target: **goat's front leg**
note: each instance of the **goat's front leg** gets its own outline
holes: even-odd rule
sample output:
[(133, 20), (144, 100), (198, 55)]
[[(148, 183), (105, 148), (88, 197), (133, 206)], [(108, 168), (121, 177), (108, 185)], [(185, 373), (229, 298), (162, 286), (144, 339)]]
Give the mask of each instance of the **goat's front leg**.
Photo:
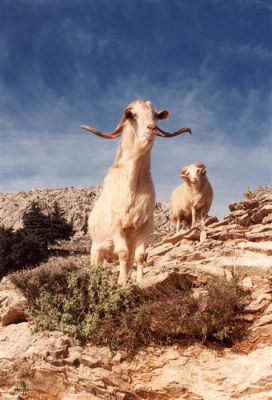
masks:
[(179, 232), (180, 228), (180, 219), (178, 216), (176, 223), (176, 232)]
[(201, 222), (202, 228), (200, 236), (200, 243), (204, 243), (206, 241), (207, 237), (207, 235), (205, 223), (205, 216), (201, 215)]
[(114, 247), (115, 251), (118, 255), (119, 261), (119, 273), (118, 284), (122, 286), (125, 286), (127, 282), (128, 271), (129, 267), (129, 251), (127, 242), (125, 236), (120, 233), (114, 235)]
[(90, 255), (90, 261), (92, 265), (99, 265), (103, 263), (104, 257), (104, 251), (96, 246), (95, 243), (92, 243), (92, 245)]
[(196, 224), (196, 211), (194, 207), (191, 209), (192, 219), (191, 229), (192, 228), (194, 228)]

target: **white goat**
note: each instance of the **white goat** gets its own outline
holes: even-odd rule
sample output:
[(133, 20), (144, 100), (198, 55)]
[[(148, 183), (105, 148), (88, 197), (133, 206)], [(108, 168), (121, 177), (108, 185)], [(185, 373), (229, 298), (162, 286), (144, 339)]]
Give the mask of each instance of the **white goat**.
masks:
[(155, 202), (155, 194), (150, 169), (150, 153), (155, 136), (172, 137), (187, 132), (191, 133), (190, 129), (183, 128), (173, 133), (162, 131), (156, 124), (157, 120), (167, 118), (169, 112), (165, 110), (156, 112), (151, 101), (137, 100), (128, 105), (116, 129), (108, 134), (104, 134), (94, 128), (83, 125), (81, 127), (103, 138), (111, 139), (122, 135), (116, 156), (115, 161), (107, 173), (102, 191), (89, 217), (89, 232), (92, 239), (91, 258), (91, 263), (100, 264), (109, 257), (118, 256), (120, 267), (118, 283), (122, 285), (126, 284), (128, 273), (135, 256), (137, 267), (137, 282), (141, 281), (143, 274), (143, 266), (146, 255), (146, 250), (153, 225), (153, 213)]
[(171, 220), (173, 224), (176, 224), (176, 231), (179, 231), (181, 222), (182, 220), (189, 221), (191, 220), (191, 228), (195, 227), (196, 221), (197, 219), (201, 218), (202, 226), (205, 226), (204, 218), (205, 218), (211, 206), (213, 199), (213, 191), (210, 183), (206, 175), (207, 170), (204, 164), (199, 162), (183, 167), (180, 175), (184, 180), (183, 184), (175, 188), (171, 196), (172, 212)]

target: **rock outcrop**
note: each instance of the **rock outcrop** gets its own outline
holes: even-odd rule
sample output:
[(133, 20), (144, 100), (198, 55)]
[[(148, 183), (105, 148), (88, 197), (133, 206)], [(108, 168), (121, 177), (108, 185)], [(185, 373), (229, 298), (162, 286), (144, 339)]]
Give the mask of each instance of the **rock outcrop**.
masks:
[(230, 277), (232, 274), (261, 275), (272, 272), (272, 225), (269, 221), (270, 206), (272, 205), (272, 194), (264, 194), (253, 200), (246, 200), (239, 203), (234, 203), (230, 205), (231, 212), (221, 221), (209, 223), (210, 218), (205, 229), (198, 228), (181, 231), (172, 235), (164, 237), (162, 241), (150, 248), (147, 261), (147, 276), (150, 272), (153, 277), (165, 271), (193, 272), (197, 274), (203, 272)]
[(26, 322), (26, 300), (10, 283), (7, 277), (3, 279), (0, 288), (0, 399), (82, 400), (107, 399), (138, 400), (142, 399), (175, 400), (179, 399), (206, 400), (227, 400), (232, 399), (255, 400), (267, 400), (272, 398), (272, 233), (271, 213), (272, 196), (268, 194), (261, 194), (257, 198), (231, 204), (230, 213), (223, 221), (208, 220), (204, 233), (198, 228), (172, 234), (169, 222), (169, 206), (163, 204), (157, 205), (155, 218), (157, 222), (154, 234), (154, 245), (149, 250), (143, 285), (148, 286), (164, 281), (171, 272), (191, 274), (200, 284), (208, 280), (211, 275), (221, 275), (229, 279), (237, 275), (251, 295), (245, 310), (245, 318), (251, 325), (246, 339), (232, 348), (219, 351), (202, 345), (151, 347), (141, 351), (132, 360), (128, 359), (121, 352), (113, 353), (107, 348), (84, 345), (60, 332), (45, 332), (33, 333), (30, 322)]

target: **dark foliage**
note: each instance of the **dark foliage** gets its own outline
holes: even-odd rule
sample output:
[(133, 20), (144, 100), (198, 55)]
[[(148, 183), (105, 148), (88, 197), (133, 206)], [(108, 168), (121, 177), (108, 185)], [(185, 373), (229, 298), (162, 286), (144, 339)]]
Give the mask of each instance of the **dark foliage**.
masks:
[(37, 237), (41, 239), (44, 243), (50, 244), (54, 244), (58, 240), (62, 239), (67, 240), (73, 235), (73, 231), (72, 224), (67, 222), (63, 215), (64, 213), (55, 201), (53, 208), (53, 211), (47, 215), (43, 213), (38, 203), (32, 202), (30, 210), (26, 212), (23, 217), (23, 221), (24, 229), (33, 234)]
[(9, 228), (0, 227), (0, 278), (10, 272), (27, 267), (34, 266), (47, 259), (49, 254), (48, 245), (53, 244), (58, 240), (63, 239), (69, 239), (73, 234), (72, 224), (68, 223), (64, 217), (63, 213), (55, 201), (53, 211), (47, 215), (43, 213), (38, 203), (32, 201), (31, 208), (23, 216), (23, 229), (15, 231)]
[(14, 232), (12, 229), (0, 227), (0, 278), (12, 271), (16, 271), (23, 267), (34, 266), (47, 258), (48, 254), (47, 244), (39, 239), (33, 234), (23, 229), (18, 230)]

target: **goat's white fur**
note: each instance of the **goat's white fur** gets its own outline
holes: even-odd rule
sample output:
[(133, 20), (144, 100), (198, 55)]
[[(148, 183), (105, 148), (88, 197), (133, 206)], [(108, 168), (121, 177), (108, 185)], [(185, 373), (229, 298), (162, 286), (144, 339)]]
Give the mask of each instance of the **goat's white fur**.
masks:
[(205, 226), (205, 218), (211, 206), (213, 199), (213, 192), (212, 187), (206, 175), (206, 166), (202, 163), (194, 163), (190, 165), (183, 167), (180, 175), (185, 181), (179, 186), (175, 188), (171, 196), (172, 211), (171, 220), (176, 227), (176, 231), (179, 231), (182, 221), (191, 221), (191, 227), (195, 227), (197, 218), (202, 220), (202, 226)]
[[(105, 260), (111, 260), (115, 256), (119, 257), (120, 270), (118, 283), (122, 285), (126, 284), (128, 272), (135, 258), (137, 266), (137, 282), (141, 282), (143, 275), (143, 268), (150, 235), (153, 225), (153, 214), (155, 203), (155, 193), (150, 171), (150, 153), (156, 133), (161, 136), (171, 137), (186, 131), (190, 133), (190, 129), (184, 128), (172, 134), (160, 130), (156, 125), (157, 119), (165, 119), (168, 115), (167, 111), (156, 112), (150, 101), (136, 100), (127, 107), (114, 135), (120, 135), (120, 126), (122, 130), (122, 135), (114, 163), (107, 173), (102, 191), (89, 217), (88, 226), (90, 235), (92, 239), (91, 262), (99, 265)], [(113, 138), (112, 134), (103, 134), (93, 128), (82, 127), (102, 137)]]

